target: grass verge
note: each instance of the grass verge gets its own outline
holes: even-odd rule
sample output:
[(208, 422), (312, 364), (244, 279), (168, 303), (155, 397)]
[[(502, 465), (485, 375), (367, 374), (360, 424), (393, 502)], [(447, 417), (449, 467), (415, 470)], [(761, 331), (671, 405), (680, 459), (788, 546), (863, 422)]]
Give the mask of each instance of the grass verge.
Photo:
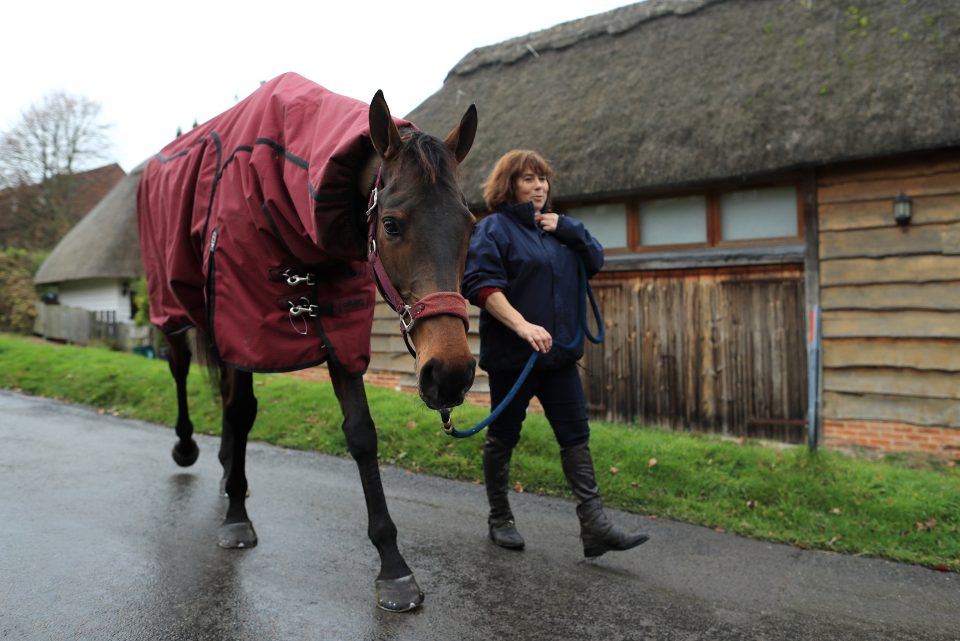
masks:
[[(709, 436), (674, 433), (626, 425), (591, 422), (591, 445), (604, 502), (622, 509), (694, 523), (758, 539), (856, 555), (876, 556), (948, 571), (960, 571), (960, 469), (954, 463), (900, 456), (893, 460), (867, 460), (827, 450), (812, 454), (804, 448), (767, 446), (754, 442), (736, 443)], [(92, 406), (103, 412), (171, 426), (175, 419), (174, 386), (165, 362), (101, 349), (61, 345), (0, 333), (0, 388)], [(426, 409), (416, 397), (370, 386), (367, 391), (372, 413), (378, 429), (381, 461), (422, 473), (481, 482), (481, 436), (456, 440), (442, 434), (436, 413)], [(278, 374), (254, 376), (260, 411), (251, 437), (285, 447), (349, 456), (340, 428), (341, 414), (330, 385)], [(512, 479), (517, 490), (569, 497), (560, 468), (558, 449), (544, 416), (531, 413), (512, 461)], [(205, 376), (195, 372), (189, 386), (192, 419), (199, 432), (219, 433), (219, 405)], [(476, 424), (486, 416), (485, 408), (466, 406), (456, 409), (453, 416), (460, 427)]]

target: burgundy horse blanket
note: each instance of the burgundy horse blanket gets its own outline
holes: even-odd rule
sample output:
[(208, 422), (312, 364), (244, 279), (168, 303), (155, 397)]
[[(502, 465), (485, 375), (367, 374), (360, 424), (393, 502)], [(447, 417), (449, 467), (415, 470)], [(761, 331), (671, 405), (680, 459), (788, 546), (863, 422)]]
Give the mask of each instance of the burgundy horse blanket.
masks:
[(231, 109), (177, 138), (149, 161), (142, 175), (137, 198), (141, 252), (148, 283), (151, 322), (169, 334), (194, 326), (206, 333), (224, 364), (251, 371), (283, 371), (309, 367), (333, 358), (350, 372), (365, 372), (370, 356), (370, 342), (376, 287), (367, 269), (364, 213), (368, 202), (358, 191), (359, 174), (373, 149), (369, 139), (368, 104), (333, 93), (299, 75), (288, 73), (271, 80)]

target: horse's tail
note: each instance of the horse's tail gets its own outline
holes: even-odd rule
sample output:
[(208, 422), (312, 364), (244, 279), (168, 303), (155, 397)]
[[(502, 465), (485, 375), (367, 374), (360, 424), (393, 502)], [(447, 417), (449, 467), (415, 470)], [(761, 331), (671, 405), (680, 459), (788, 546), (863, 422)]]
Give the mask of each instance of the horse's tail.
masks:
[(221, 368), (222, 362), (216, 349), (215, 345), (210, 339), (207, 333), (197, 327), (193, 331), (194, 336), (193, 347), (193, 352), (198, 364), (202, 365), (206, 373), (206, 378), (212, 389), (214, 398), (218, 398), (222, 390), (221, 385), (222, 375)]

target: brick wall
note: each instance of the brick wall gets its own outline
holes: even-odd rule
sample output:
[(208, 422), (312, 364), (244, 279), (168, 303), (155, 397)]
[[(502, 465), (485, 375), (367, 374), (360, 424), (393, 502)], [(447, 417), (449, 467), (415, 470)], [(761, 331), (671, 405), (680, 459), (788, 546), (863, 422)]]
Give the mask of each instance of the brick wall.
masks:
[(960, 461), (960, 429), (919, 426), (902, 423), (877, 421), (846, 421), (826, 420), (824, 424), (824, 445), (829, 448), (839, 448), (860, 447), (883, 452), (920, 452), (937, 455)]
[[(404, 382), (404, 377), (399, 372), (369, 369), (364, 375), (365, 384), (413, 394), (417, 393), (416, 388)], [(329, 382), (330, 378), (326, 366), (320, 366), (307, 369), (291, 372), (290, 374), (304, 380), (312, 381)], [(489, 407), (489, 395), (487, 391), (470, 391), (467, 396), (467, 402), (480, 406)], [(539, 410), (539, 404), (534, 398), (530, 409)]]

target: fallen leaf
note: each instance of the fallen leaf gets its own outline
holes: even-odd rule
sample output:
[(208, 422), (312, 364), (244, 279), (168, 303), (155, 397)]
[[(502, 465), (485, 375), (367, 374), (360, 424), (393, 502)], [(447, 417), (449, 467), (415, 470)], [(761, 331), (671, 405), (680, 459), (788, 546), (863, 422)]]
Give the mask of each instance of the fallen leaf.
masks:
[(410, 420), (412, 421), (407, 422), (406, 424), (406, 428), (408, 429), (412, 429), (416, 428), (417, 424), (416, 421)]
[(658, 462), (656, 458), (650, 458), (648, 462), (648, 468), (652, 468), (657, 465)]
[(835, 507), (830, 510), (831, 513), (835, 515), (839, 515), (841, 514), (841, 510), (840, 509)]
[(919, 522), (915, 523), (914, 527), (918, 531), (928, 531), (937, 525), (936, 519), (931, 519), (923, 523)]
[(615, 467), (611, 467), (610, 470), (610, 474), (614, 475), (618, 474), (619, 470)]
[(523, 493), (524, 491), (524, 486), (518, 481), (514, 484), (513, 488), (515, 492), (519, 493)]

